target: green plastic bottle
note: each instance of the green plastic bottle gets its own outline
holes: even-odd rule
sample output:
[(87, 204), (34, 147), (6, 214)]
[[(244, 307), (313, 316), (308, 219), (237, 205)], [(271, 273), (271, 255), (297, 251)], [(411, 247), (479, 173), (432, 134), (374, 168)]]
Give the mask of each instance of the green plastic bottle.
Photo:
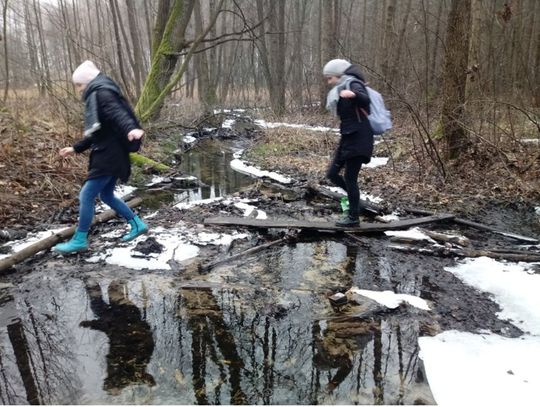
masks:
[(342, 197), (341, 196), (340, 203), (343, 213), (348, 213), (349, 209), (349, 201), (347, 197)]

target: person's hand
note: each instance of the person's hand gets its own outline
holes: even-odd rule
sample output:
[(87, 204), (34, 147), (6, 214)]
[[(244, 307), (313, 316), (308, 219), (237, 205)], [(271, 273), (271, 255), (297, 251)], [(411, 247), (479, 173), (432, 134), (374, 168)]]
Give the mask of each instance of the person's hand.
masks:
[(74, 153), (75, 153), (75, 151), (73, 147), (64, 147), (66, 148), (62, 148), (59, 152), (60, 156), (65, 158), (66, 157)]
[(356, 95), (353, 91), (344, 89), (340, 93), (340, 97), (345, 98), (352, 98), (356, 97)]
[(144, 134), (144, 130), (140, 129), (134, 129), (130, 131), (127, 136), (129, 141), (137, 140), (142, 138)]

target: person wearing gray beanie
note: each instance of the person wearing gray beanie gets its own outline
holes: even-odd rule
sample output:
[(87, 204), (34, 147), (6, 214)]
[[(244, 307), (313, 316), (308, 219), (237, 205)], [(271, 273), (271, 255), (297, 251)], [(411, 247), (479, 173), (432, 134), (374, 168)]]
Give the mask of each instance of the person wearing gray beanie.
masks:
[[(347, 227), (359, 226), (360, 204), (360, 194), (358, 186), (358, 174), (363, 164), (370, 162), (373, 151), (374, 139), (373, 131), (367, 117), (370, 112), (370, 99), (364, 83), (364, 78), (357, 66), (344, 59), (332, 59), (323, 66), (323, 73), (329, 85), (333, 86), (328, 94), (326, 107), (332, 113), (340, 118), (340, 140), (332, 161), (328, 168), (326, 176), (333, 183), (347, 192), (347, 199), (343, 198), (344, 217), (336, 222), (336, 226)], [(344, 176), (339, 174), (344, 168)], [(344, 209), (348, 202), (348, 210)]]
[(341, 77), (345, 72), (352, 65), (349, 61), (342, 59), (333, 59), (326, 63), (323, 69), (323, 75), (328, 76), (332, 76)]

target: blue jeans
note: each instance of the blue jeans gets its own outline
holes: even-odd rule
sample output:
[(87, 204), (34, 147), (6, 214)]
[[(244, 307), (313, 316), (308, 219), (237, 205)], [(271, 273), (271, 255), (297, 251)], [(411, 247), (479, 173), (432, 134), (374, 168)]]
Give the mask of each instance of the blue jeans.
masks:
[(79, 198), (80, 202), (78, 230), (82, 232), (88, 232), (94, 216), (95, 208), (95, 198), (99, 195), (100, 199), (128, 221), (135, 217), (134, 212), (120, 199), (114, 196), (114, 190), (117, 178), (113, 176), (103, 176), (87, 180), (80, 191)]

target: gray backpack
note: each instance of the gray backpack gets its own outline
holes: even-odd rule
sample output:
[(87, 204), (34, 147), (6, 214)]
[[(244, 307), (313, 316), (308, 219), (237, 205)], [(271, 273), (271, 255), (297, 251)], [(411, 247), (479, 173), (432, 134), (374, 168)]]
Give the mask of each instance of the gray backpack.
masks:
[[(360, 109), (362, 112), (368, 119), (375, 135), (381, 135), (392, 128), (391, 112), (385, 107), (383, 97), (379, 92), (364, 84), (370, 99), (370, 112), (369, 116), (364, 109)], [(347, 89), (350, 89), (350, 81), (347, 85)]]

